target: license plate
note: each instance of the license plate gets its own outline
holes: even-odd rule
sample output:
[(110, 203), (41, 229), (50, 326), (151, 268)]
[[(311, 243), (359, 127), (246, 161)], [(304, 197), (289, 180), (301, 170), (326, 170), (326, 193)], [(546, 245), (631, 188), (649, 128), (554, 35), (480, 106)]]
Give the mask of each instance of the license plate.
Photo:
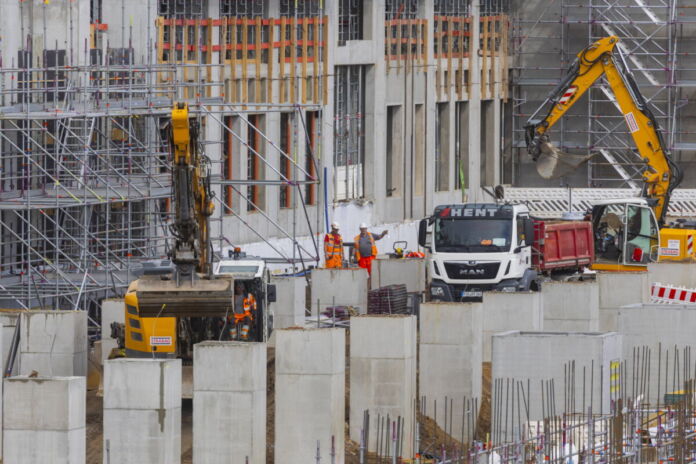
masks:
[(482, 297), (482, 291), (463, 291), (461, 292), (461, 296), (462, 298), (471, 297)]

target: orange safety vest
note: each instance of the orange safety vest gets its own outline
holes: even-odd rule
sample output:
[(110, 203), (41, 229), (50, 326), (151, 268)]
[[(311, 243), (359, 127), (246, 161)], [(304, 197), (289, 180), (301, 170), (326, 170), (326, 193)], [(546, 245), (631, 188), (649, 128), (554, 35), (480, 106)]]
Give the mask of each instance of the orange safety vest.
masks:
[[(354, 241), (355, 255), (357, 260), (360, 260), (361, 256), (359, 250), (359, 244), (361, 236), (359, 233), (355, 238)], [(372, 234), (368, 232), (368, 236), (370, 240), (371, 244), (372, 252), (371, 256), (376, 257), (377, 255), (377, 249), (376, 244), (374, 238)]]
[(343, 253), (342, 252), (343, 242), (342, 238), (339, 233), (335, 235), (330, 233), (326, 234), (325, 243), (325, 257), (327, 262), (335, 257), (333, 256), (338, 256), (342, 258)]

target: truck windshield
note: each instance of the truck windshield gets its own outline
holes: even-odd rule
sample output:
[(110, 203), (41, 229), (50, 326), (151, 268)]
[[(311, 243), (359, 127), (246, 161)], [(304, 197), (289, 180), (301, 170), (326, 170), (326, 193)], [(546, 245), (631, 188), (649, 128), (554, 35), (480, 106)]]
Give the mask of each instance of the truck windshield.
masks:
[(512, 223), (511, 219), (477, 218), (436, 218), (434, 228), (434, 242), (436, 251), (443, 252), (495, 252), (508, 251), (510, 247)]

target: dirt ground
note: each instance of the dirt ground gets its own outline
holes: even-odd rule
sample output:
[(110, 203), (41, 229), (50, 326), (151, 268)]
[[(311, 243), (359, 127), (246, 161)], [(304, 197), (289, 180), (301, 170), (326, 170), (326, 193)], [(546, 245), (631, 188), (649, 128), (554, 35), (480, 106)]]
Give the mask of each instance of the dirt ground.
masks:
[[(89, 390), (87, 397), (87, 453), (86, 460), (87, 464), (102, 464), (103, 430), (102, 398), (97, 396), (97, 390)], [(444, 448), (450, 453), (461, 446), (459, 442), (447, 434), (430, 418), (423, 416), (419, 416), (421, 436), (421, 450), (432, 450), (437, 453)], [(268, 445), (267, 454), (267, 463), (272, 464), (274, 460), (274, 419), (275, 403), (274, 398), (275, 384), (275, 348), (269, 348), (267, 358), (267, 441)], [(478, 421), (477, 436), (480, 440), (485, 438), (490, 429), (490, 414), (491, 374), (490, 363), (483, 363), (483, 373), (482, 398)], [(192, 400), (182, 400), (182, 424), (181, 428), (182, 464), (192, 464)], [(346, 422), (345, 464), (359, 464), (359, 444), (349, 439), (348, 426)], [(348, 422), (349, 372), (349, 364), (346, 371), (346, 420)], [(371, 454), (367, 456), (367, 464), (379, 462), (377, 457)], [(346, 355), (350, 346), (347, 345)]]

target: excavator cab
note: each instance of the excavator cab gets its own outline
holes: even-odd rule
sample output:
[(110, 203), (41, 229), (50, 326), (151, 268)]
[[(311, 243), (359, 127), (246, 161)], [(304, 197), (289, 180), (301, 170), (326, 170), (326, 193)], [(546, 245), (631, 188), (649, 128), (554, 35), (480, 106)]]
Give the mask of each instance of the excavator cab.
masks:
[(592, 269), (601, 270), (643, 271), (649, 262), (657, 261), (659, 252), (659, 245), (660, 235), (657, 220), (652, 209), (645, 199), (636, 198), (631, 200), (618, 200), (602, 202), (593, 206), (592, 213), (592, 219), (595, 238), (595, 263)]

